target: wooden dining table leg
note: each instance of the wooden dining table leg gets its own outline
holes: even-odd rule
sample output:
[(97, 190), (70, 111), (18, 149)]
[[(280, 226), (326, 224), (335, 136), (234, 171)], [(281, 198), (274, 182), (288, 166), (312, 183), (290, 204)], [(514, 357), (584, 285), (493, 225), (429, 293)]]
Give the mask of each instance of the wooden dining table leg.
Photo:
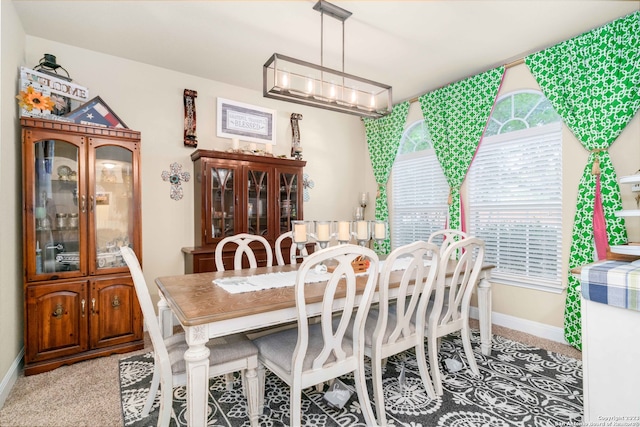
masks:
[(205, 427), (207, 422), (209, 370), (210, 363), (209, 358), (210, 351), (206, 344), (208, 341), (207, 326), (193, 326), (191, 327), (185, 327), (186, 340), (189, 346), (184, 355), (186, 366), (187, 383), (186, 387), (187, 391), (187, 412), (186, 417), (188, 426), (193, 427)]
[(489, 356), (491, 355), (492, 343), (492, 330), (491, 313), (492, 309), (491, 284), (488, 278), (488, 273), (485, 273), (480, 280), (478, 284), (478, 309), (481, 349), (482, 354)]

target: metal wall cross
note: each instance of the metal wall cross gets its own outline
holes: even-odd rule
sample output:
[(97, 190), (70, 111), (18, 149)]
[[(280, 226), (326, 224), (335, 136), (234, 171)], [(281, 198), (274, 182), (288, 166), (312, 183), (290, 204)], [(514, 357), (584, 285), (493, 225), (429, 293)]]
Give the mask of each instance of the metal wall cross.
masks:
[(170, 195), (171, 199), (176, 200), (176, 201), (182, 199), (183, 195), (183, 190), (181, 186), (182, 181), (188, 182), (190, 178), (190, 174), (187, 172), (182, 172), (182, 165), (175, 162), (170, 165), (170, 171), (163, 171), (161, 175), (163, 181), (169, 181), (171, 185)]

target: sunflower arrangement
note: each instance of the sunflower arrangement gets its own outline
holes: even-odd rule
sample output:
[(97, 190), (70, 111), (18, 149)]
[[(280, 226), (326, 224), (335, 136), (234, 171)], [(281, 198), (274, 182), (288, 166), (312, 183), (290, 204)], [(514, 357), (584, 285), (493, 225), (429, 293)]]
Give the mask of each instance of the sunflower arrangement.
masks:
[(19, 101), (19, 105), (29, 111), (31, 111), (35, 108), (44, 111), (46, 110), (51, 111), (55, 105), (55, 103), (48, 96), (44, 96), (41, 92), (36, 91), (31, 85), (25, 91), (21, 91), (16, 97)]

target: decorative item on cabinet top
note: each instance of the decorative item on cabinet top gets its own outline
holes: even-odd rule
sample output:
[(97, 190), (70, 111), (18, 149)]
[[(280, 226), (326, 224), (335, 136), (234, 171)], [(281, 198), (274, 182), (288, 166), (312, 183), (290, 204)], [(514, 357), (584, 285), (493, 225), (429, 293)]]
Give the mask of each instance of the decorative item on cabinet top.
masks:
[(111, 128), (124, 128), (128, 129), (128, 127), (99, 96), (93, 97), (93, 99), (67, 114), (64, 116), (75, 123), (89, 125)]
[[(37, 71), (24, 67), (20, 67), (20, 93), (15, 97), (19, 100), (20, 110), (20, 117), (31, 117), (68, 122), (73, 121), (63, 116), (74, 108), (78, 107), (88, 100), (89, 92), (87, 88), (71, 83), (71, 79), (67, 79), (61, 76), (57, 77), (51, 73), (46, 73), (41, 70)], [(53, 58), (55, 64), (55, 56), (46, 54), (45, 55)]]
[(301, 161), (302, 157), (302, 149), (300, 137), (299, 125), (299, 121), (303, 119), (302, 114), (296, 113), (291, 113), (290, 120), (292, 132), (291, 157)]

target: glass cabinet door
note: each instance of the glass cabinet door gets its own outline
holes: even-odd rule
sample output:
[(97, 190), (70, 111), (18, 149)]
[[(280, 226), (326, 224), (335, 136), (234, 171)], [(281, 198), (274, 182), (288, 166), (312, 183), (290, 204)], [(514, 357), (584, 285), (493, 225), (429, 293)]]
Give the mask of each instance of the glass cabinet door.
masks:
[(211, 213), (209, 211), (211, 228), (208, 234), (213, 239), (220, 239), (235, 234), (235, 214), (234, 210), (235, 198), (235, 188), (236, 172), (235, 168), (212, 166), (209, 172), (211, 183)]
[(268, 221), (268, 190), (269, 174), (267, 170), (249, 169), (247, 182), (248, 190), (247, 220), (246, 223), (248, 233), (258, 235), (269, 238), (271, 233)]
[(93, 169), (92, 189), (90, 194), (91, 222), (93, 233), (90, 253), (93, 258), (91, 263), (92, 273), (115, 268), (126, 268), (126, 264), (120, 254), (120, 246), (126, 246), (133, 247), (133, 228), (142, 226), (135, 221), (134, 190), (132, 177), (134, 164), (132, 150), (117, 145), (94, 143), (95, 148), (90, 164)]
[(279, 182), (280, 218), (279, 223), (280, 229), (280, 233), (291, 231), (291, 221), (298, 219), (299, 211), (300, 207), (299, 202), (300, 198), (298, 193), (299, 189), (299, 175), (295, 172), (291, 172), (279, 171)]
[(84, 264), (81, 260), (81, 251), (83, 235), (81, 231), (82, 214), (81, 210), (84, 206), (79, 198), (80, 191), (78, 178), (79, 174), (81, 153), (80, 145), (65, 140), (36, 140), (32, 146), (34, 163), (33, 186), (27, 190), (33, 192), (27, 197), (33, 201), (33, 217), (31, 221), (32, 231), (27, 236), (34, 236), (35, 266), (29, 268), (29, 275), (54, 274), (61, 276), (70, 276), (79, 275)]

